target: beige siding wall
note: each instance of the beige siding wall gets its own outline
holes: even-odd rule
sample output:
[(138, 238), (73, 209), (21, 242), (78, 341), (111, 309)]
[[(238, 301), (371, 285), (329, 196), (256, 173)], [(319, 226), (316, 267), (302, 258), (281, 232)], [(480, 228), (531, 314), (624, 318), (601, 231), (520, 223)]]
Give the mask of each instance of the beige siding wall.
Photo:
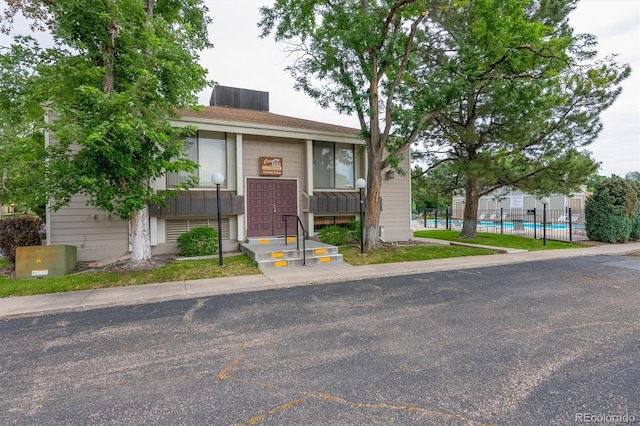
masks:
[(97, 260), (127, 254), (129, 250), (128, 237), (128, 223), (112, 215), (86, 205), (86, 197), (74, 196), (70, 205), (55, 212), (50, 212), (49, 219), (49, 232), (47, 244), (53, 245), (57, 244), (74, 245), (78, 247), (78, 260)]
[[(302, 211), (303, 193), (305, 178), (304, 170), (305, 164), (305, 158), (304, 153), (305, 141), (302, 140), (290, 139), (285, 140), (273, 137), (245, 135), (243, 137), (243, 156), (242, 161), (244, 174), (244, 178), (261, 178), (259, 171), (259, 157), (282, 157), (283, 161), (283, 174), (279, 177), (273, 177), (265, 176), (262, 178), (273, 179), (297, 179), (298, 200), (297, 201), (298, 213), (304, 222), (304, 216)], [(246, 228), (246, 224), (237, 224)], [(245, 181), (241, 183), (245, 186)]]
[(412, 238), (412, 232), (410, 227), (411, 213), (410, 165), (408, 154), (404, 160), (400, 163), (400, 167), (408, 173), (404, 176), (400, 176), (399, 173), (395, 173), (394, 179), (386, 180), (386, 169), (383, 173), (383, 181), (381, 190), (382, 204), (382, 210), (380, 218), (380, 226), (384, 228), (384, 239), (387, 241), (403, 241)]
[[(284, 141), (278, 138), (244, 135), (243, 140), (243, 168), (245, 177), (253, 178), (260, 177), (259, 172), (259, 157), (268, 156), (283, 158), (283, 175), (279, 178), (295, 179), (299, 179), (299, 186), (302, 184), (304, 176), (304, 141), (300, 140), (288, 140)], [(265, 176), (267, 179), (272, 177)], [(279, 177), (273, 177), (275, 180)]]

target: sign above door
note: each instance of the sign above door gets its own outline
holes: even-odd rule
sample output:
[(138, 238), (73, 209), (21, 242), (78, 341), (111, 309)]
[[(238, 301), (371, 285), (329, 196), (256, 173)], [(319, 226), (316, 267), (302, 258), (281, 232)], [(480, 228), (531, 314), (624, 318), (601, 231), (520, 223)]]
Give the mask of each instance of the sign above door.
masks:
[(259, 170), (260, 176), (282, 176), (283, 170), (283, 162), (281, 157), (259, 157), (259, 164), (260, 162)]

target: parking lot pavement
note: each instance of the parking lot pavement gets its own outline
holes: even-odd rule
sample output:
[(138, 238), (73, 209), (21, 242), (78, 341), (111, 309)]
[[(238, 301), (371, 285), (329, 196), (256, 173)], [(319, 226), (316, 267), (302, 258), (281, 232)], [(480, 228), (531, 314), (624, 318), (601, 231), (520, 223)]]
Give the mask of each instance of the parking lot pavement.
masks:
[(415, 274), (164, 302), (12, 319), (0, 320), (0, 424), (120, 424), (401, 425), (484, 424), (511, 425), (600, 423), (597, 419), (640, 419), (640, 366), (637, 353), (640, 346), (640, 258), (628, 256), (590, 256)]

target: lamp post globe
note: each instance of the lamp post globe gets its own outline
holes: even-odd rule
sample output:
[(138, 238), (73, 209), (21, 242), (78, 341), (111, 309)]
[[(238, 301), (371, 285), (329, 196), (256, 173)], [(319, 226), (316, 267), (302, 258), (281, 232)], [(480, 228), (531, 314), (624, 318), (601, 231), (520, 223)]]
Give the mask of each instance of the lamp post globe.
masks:
[(220, 185), (224, 183), (225, 178), (223, 174), (219, 172), (217, 172), (212, 175), (212, 182), (217, 185)]

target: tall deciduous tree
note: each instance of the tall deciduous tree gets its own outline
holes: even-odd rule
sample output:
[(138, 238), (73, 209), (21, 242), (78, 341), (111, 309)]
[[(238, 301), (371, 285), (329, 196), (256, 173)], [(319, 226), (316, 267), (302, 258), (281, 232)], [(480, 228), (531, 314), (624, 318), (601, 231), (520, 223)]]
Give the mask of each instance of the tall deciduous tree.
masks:
[(50, 126), (55, 142), (49, 148), (47, 171), (48, 188), (54, 210), (68, 203), (74, 194), (88, 195), (88, 203), (130, 221), (133, 268), (146, 266), (151, 257), (148, 211), (148, 203), (161, 202), (162, 196), (156, 193), (150, 183), (166, 173), (192, 169), (196, 166), (183, 158), (183, 130), (172, 128), (167, 120), (176, 117), (176, 110), (197, 104), (196, 94), (207, 85), (205, 70), (198, 63), (198, 52), (210, 46), (207, 36), (207, 9), (201, 0), (9, 0), (8, 19), (19, 11), (50, 31), (57, 46), (41, 56), (37, 68), (37, 96), (47, 102), (52, 119)]
[(20, 208), (27, 209), (42, 215), (47, 201), (45, 188), (44, 169), (45, 146), (44, 141), (44, 117), (40, 106), (32, 102), (32, 88), (29, 84), (35, 68), (35, 61), (39, 56), (40, 49), (36, 43), (22, 37), (19, 43), (13, 46), (0, 48), (0, 204), (14, 204)]
[(584, 148), (600, 131), (599, 113), (611, 104), (619, 92), (619, 82), (629, 74), (629, 67), (617, 65), (613, 60), (594, 61), (592, 36), (574, 36), (567, 22), (567, 15), (575, 6), (576, 0), (394, 0), (277, 0), (274, 6), (263, 8), (260, 25), (264, 36), (272, 34), (277, 41), (287, 42), (298, 56), (289, 68), (298, 88), (310, 95), (322, 106), (333, 106), (338, 112), (355, 114), (359, 120), (368, 154), (366, 231), (365, 242), (367, 248), (376, 247), (381, 173), (384, 168), (397, 166), (398, 157), (418, 139), (425, 142), (429, 164), (446, 161), (461, 180), (467, 196), (463, 236), (475, 236), (478, 198), (505, 185), (539, 193), (570, 191), (597, 167)]
[(504, 187), (515, 187), (531, 193), (571, 193), (598, 167), (584, 148), (595, 139), (601, 128), (599, 114), (617, 98), (620, 82), (629, 75), (630, 69), (610, 59), (593, 60), (595, 40), (590, 36), (574, 36), (567, 24), (567, 16), (575, 2), (562, 0), (539, 2), (512, 0), (479, 0), (457, 3), (431, 17), (442, 30), (441, 44), (447, 47), (446, 53), (437, 56), (425, 73), (434, 75), (448, 69), (443, 78), (450, 82), (449, 101), (424, 136), (425, 151), (432, 161), (448, 161), (461, 179), (466, 196), (462, 237), (475, 237), (477, 222), (478, 198)]
[[(295, 87), (309, 94), (323, 107), (333, 106), (339, 113), (356, 114), (367, 147), (367, 208), (364, 221), (364, 243), (367, 250), (379, 246), (378, 229), (382, 172), (385, 168), (397, 167), (400, 155), (407, 154), (411, 143), (415, 141), (423, 124), (435, 116), (440, 105), (436, 103), (409, 104), (400, 102), (398, 95), (404, 86), (413, 84), (409, 76), (416, 72), (420, 59), (416, 52), (417, 34), (423, 31), (429, 10), (434, 2), (419, 0), (374, 1), (348, 0), (277, 0), (273, 6), (261, 8), (262, 19), (259, 24), (265, 37), (272, 34), (277, 41), (289, 42), (298, 57), (288, 69), (296, 81)], [(404, 121), (404, 129), (398, 129), (395, 119), (410, 110), (412, 119)]]

